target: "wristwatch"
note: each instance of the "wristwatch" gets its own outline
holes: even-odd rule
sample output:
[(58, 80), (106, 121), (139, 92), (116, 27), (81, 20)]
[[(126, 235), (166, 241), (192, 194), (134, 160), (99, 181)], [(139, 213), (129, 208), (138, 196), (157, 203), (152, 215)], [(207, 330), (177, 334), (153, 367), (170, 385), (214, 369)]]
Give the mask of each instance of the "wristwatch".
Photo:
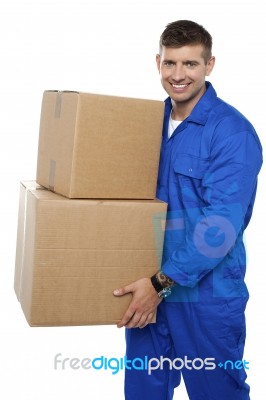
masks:
[(169, 287), (163, 287), (158, 280), (155, 273), (151, 278), (151, 282), (154, 288), (157, 293), (159, 298), (164, 298), (168, 297), (171, 293), (171, 288)]
[(170, 294), (171, 296), (171, 289), (169, 286), (168, 288), (164, 288), (159, 292), (157, 292), (159, 298), (165, 298), (169, 296)]

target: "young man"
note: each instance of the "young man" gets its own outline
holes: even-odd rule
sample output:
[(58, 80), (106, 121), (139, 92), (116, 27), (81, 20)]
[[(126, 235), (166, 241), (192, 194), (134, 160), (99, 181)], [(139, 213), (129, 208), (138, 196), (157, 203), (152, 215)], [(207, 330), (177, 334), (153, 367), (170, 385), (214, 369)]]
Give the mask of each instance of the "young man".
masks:
[[(262, 164), (262, 148), (254, 128), (247, 119), (234, 108), (218, 98), (212, 85), (204, 80), (214, 68), (215, 59), (212, 55), (212, 37), (203, 27), (191, 21), (181, 20), (169, 24), (160, 37), (160, 51), (156, 58), (162, 85), (169, 96), (165, 102), (165, 115), (157, 191), (157, 197), (168, 203), (168, 214), (163, 255), (162, 270), (151, 278), (143, 278), (113, 292), (119, 296), (132, 291), (132, 302), (118, 326), (126, 326), (127, 360), (151, 360), (148, 368), (127, 367), (125, 373), (125, 400), (170, 400), (182, 374), (190, 400), (249, 400), (249, 387), (245, 382), (248, 362), (243, 360), (245, 336), (245, 319), (244, 314), (248, 293), (244, 280), (246, 264), (243, 233), (250, 220), (256, 192), (257, 176)], [(157, 310), (157, 323), (148, 324)]]

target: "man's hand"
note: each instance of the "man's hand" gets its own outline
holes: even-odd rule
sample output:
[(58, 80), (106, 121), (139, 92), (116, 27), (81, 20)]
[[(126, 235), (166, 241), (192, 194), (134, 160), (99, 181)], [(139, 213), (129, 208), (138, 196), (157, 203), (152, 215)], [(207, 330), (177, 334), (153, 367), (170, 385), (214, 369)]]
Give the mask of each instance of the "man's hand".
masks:
[(116, 296), (121, 296), (128, 293), (132, 293), (132, 300), (127, 310), (121, 320), (116, 326), (120, 328), (124, 326), (128, 328), (143, 328), (152, 321), (154, 315), (158, 306), (162, 300), (158, 296), (158, 295), (153, 287), (149, 278), (142, 278), (120, 289), (117, 289), (112, 293)]

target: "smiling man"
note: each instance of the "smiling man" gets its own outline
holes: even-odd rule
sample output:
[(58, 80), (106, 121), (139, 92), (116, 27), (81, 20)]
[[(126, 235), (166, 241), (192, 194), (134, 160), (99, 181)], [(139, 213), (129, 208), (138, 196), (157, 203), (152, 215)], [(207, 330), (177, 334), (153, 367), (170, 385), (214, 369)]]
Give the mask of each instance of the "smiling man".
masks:
[[(113, 292), (118, 296), (131, 292), (133, 296), (129, 307), (118, 326), (126, 328), (127, 359), (149, 359), (150, 373), (144, 370), (126, 369), (125, 380), (125, 400), (171, 400), (182, 374), (190, 400), (249, 400), (249, 387), (246, 382), (246, 364), (243, 360), (245, 337), (245, 308), (248, 297), (248, 291), (244, 280), (246, 267), (245, 248), (243, 242), (243, 233), (251, 218), (256, 193), (257, 179), (262, 163), (262, 147), (253, 126), (240, 112), (217, 97), (216, 93), (211, 83), (204, 80), (212, 71), (216, 59), (212, 56), (212, 37), (202, 26), (192, 21), (181, 20), (169, 24), (161, 35), (159, 54), (155, 57), (162, 85), (169, 97), (165, 100), (165, 113), (157, 191), (157, 197), (168, 203), (168, 211), (162, 265), (162, 270), (152, 277), (145, 277)], [(150, 323), (156, 311), (157, 317), (156, 323)]]
[(201, 44), (194, 45), (187, 45), (180, 48), (174, 48), (162, 46), (160, 53), (156, 57), (158, 69), (160, 73), (162, 86), (168, 94), (172, 100), (172, 117), (173, 119), (182, 121), (189, 115), (194, 107), (206, 90), (205, 79), (206, 76), (210, 75), (214, 65), (215, 60), (208, 51), (204, 50)]

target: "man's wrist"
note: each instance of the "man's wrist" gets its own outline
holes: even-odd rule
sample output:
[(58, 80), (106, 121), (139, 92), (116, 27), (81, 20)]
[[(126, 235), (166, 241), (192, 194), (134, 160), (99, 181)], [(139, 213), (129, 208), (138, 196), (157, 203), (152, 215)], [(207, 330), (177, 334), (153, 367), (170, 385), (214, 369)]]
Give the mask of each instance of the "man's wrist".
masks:
[(171, 289), (175, 284), (175, 282), (161, 271), (159, 271), (159, 272), (152, 276), (151, 279), (151, 283), (153, 287), (157, 293), (160, 298), (169, 296), (171, 293)]
[(176, 285), (176, 282), (174, 281), (170, 278), (163, 272), (162, 271), (158, 271), (154, 276), (154, 280), (155, 278), (156, 280), (163, 290), (163, 288), (171, 288)]

